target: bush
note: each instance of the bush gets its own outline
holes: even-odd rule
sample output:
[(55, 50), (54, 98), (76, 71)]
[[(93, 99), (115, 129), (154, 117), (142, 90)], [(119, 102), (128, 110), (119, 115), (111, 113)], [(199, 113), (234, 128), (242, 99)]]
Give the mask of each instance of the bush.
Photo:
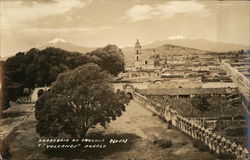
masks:
[(157, 116), (157, 114), (155, 113), (153, 113), (152, 116)]
[(220, 153), (222, 154), (218, 154), (217, 158), (221, 160), (233, 160), (237, 158), (235, 155), (230, 154), (226, 154)]
[(12, 157), (12, 153), (11, 155), (10, 149), (8, 144), (4, 142), (3, 147), (2, 155), (3, 159), (8, 160), (10, 160)]
[(168, 121), (168, 124), (167, 129), (172, 129), (172, 121), (170, 121), (172, 120)]
[(199, 150), (200, 151), (204, 152), (209, 151), (209, 147), (204, 144), (200, 141), (199, 140), (196, 140), (193, 142), (193, 146)]
[(170, 148), (172, 145), (172, 140), (170, 139), (156, 139), (155, 138), (154, 143), (159, 145), (159, 147), (164, 148)]
[(245, 128), (235, 128), (233, 129), (226, 129), (226, 135), (229, 136), (236, 137), (240, 136), (244, 136), (244, 132), (245, 134), (244, 129)]
[(159, 114), (159, 119), (163, 121), (163, 122), (167, 122), (167, 121), (164, 116), (160, 115)]
[(186, 141), (184, 141), (180, 143), (182, 144), (180, 145), (184, 146), (188, 144), (188, 142)]
[(192, 105), (198, 109), (199, 111), (203, 112), (208, 110), (209, 109), (208, 106), (209, 108), (209, 103), (207, 99), (207, 97), (203, 96), (196, 96), (198, 97), (193, 97), (191, 100)]

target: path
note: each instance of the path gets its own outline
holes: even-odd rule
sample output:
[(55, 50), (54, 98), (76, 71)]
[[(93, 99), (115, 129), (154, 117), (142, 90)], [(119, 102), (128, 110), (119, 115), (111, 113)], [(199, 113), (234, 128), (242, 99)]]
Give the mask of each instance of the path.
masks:
[[(133, 146), (130, 150), (122, 152), (116, 152), (104, 158), (116, 159), (117, 158), (124, 158), (131, 157), (129, 158), (150, 159), (176, 159), (196, 160), (200, 159), (205, 160), (215, 159), (214, 155), (207, 152), (201, 152), (197, 149), (193, 147), (192, 140), (188, 136), (176, 129), (168, 129), (167, 124), (160, 120), (157, 116), (153, 116), (152, 112), (149, 111), (136, 101), (132, 100), (121, 117), (114, 121), (110, 123), (105, 131), (105, 134), (120, 133), (127, 133), (134, 134), (142, 138), (137, 139)], [(169, 148), (160, 148), (157, 144), (153, 143), (155, 137), (165, 139), (172, 139), (173, 146)]]
[(11, 106), (9, 109), (8, 109), (3, 112), (5, 116), (6, 114), (7, 116), (7, 118), (3, 119), (0, 120), (0, 141), (2, 141), (6, 136), (7, 138), (8, 134), (12, 132), (14, 128), (18, 126), (26, 120), (34, 111), (34, 104), (19, 104)]

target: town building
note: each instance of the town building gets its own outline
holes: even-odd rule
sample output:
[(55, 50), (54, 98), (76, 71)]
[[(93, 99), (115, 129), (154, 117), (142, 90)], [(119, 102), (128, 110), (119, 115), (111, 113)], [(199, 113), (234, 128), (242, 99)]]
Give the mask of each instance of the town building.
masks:
[(159, 54), (155, 52), (155, 50), (152, 52), (150, 56), (147, 56), (143, 55), (142, 50), (142, 48), (140, 44), (138, 38), (135, 44), (135, 52), (134, 65), (134, 69), (138, 71), (139, 70), (150, 70), (159, 69), (160, 67), (160, 58)]
[(124, 79), (122, 80), (127, 80), (133, 82), (147, 82), (156, 80), (161, 78), (161, 59), (159, 54), (154, 50), (153, 51), (150, 55), (145, 54), (142, 52), (142, 48), (138, 39), (137, 40), (134, 47), (134, 63), (133, 67), (126, 68), (126, 71), (128, 71), (119, 75)]

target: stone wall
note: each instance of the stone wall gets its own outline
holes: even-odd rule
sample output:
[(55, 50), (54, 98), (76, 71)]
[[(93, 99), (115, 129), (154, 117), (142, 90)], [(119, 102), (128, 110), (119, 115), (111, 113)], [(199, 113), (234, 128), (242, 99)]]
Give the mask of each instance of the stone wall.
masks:
[(249, 154), (248, 150), (240, 145), (238, 145), (233, 142), (232, 142), (224, 137), (221, 137), (221, 136), (211, 132), (210, 130), (206, 129), (193, 121), (190, 120), (180, 115), (174, 110), (172, 109), (168, 106), (164, 108), (159, 105), (161, 104), (157, 104), (153, 102), (152, 102), (145, 97), (136, 92), (134, 92), (134, 99), (145, 106), (146, 108), (160, 116), (164, 116), (167, 121), (173, 123), (171, 124), (194, 139), (196, 139), (202, 142), (218, 154), (229, 154), (236, 155), (237, 159), (244, 160), (248, 160)]

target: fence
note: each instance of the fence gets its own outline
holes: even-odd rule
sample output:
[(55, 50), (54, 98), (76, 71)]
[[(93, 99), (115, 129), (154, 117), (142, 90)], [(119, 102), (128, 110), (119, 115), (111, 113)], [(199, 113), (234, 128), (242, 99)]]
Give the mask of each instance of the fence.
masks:
[(162, 107), (158, 104), (154, 102), (152, 102), (145, 97), (136, 92), (134, 92), (134, 99), (145, 106), (146, 108), (160, 116), (164, 116), (167, 121), (173, 123), (171, 124), (194, 139), (196, 139), (200, 141), (209, 147), (209, 149), (214, 151), (218, 154), (230, 154), (234, 155), (238, 158), (236, 159), (245, 160), (249, 160), (249, 153), (247, 149), (242, 147), (241, 145), (237, 145), (236, 143), (232, 142), (224, 137), (221, 137), (221, 136), (211, 132), (211, 131), (186, 118), (180, 115), (174, 110), (167, 106), (168, 107)]

